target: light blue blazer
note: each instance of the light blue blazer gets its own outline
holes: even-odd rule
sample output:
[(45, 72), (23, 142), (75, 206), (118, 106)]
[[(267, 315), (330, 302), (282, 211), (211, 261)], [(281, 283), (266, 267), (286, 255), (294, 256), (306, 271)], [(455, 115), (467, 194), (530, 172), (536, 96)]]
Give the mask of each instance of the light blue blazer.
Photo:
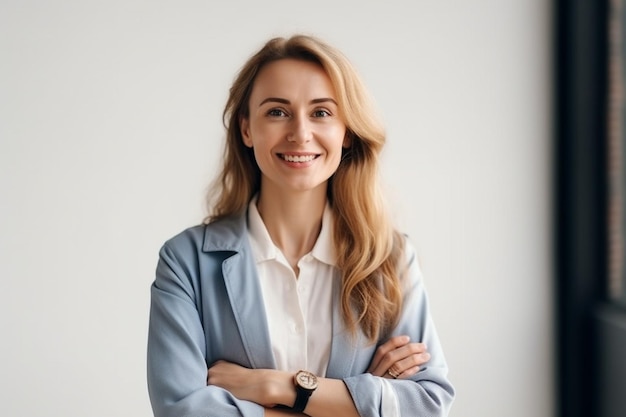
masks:
[[(240, 216), (188, 229), (166, 242), (161, 250), (155, 280), (152, 286), (147, 361), (148, 389), (155, 417), (260, 417), (264, 415), (263, 407), (255, 403), (238, 399), (222, 388), (206, 385), (208, 366), (221, 359), (252, 368), (275, 368), (262, 294), (248, 238), (246, 220), (246, 213)], [(401, 415), (407, 417), (446, 416), (455, 392), (447, 377), (447, 365), (428, 308), (427, 299), (414, 251), (407, 241), (408, 285), (405, 295), (402, 316), (392, 335), (407, 334), (414, 341), (425, 342), (431, 355), (430, 361), (414, 376), (405, 380), (390, 380)], [(369, 345), (362, 333), (353, 339), (344, 327), (339, 306), (340, 287), (337, 280), (334, 290), (335, 307), (331, 324), (333, 335), (330, 357), (326, 377), (344, 380), (362, 417), (384, 417), (381, 410), (383, 380), (366, 372), (377, 346)]]

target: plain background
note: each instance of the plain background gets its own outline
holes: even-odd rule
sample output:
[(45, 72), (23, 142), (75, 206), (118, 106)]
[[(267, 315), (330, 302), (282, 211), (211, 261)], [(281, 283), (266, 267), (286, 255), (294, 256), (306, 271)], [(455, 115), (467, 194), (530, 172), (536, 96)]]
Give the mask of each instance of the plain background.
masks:
[(551, 9), (543, 0), (467, 0), (455, 3), (430, 0), (384, 1), (208, 1), (76, 0), (58, 1), (0, 0), (0, 265), (1, 269), (0, 342), (1, 415), (82, 417), (151, 416), (145, 381), (145, 356), (150, 287), (161, 243), (175, 233), (202, 220), (204, 193), (220, 158), (223, 136), (221, 113), (229, 85), (241, 64), (271, 36), (302, 32), (317, 35), (343, 50), (360, 72), (377, 103), (389, 134), (382, 174), (399, 225), (417, 246), (432, 303), (432, 309), (458, 393), (451, 417), (548, 417), (554, 410), (553, 366), (551, 102)]

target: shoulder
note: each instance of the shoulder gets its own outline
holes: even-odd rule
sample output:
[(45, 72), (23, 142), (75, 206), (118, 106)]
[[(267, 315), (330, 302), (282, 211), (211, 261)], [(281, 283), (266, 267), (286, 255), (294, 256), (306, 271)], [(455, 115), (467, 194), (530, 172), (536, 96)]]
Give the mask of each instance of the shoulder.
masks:
[(193, 248), (201, 248), (203, 243), (207, 225), (202, 224), (200, 225), (192, 226), (180, 232), (166, 240), (163, 245), (163, 249), (176, 252), (183, 251)]
[(407, 234), (399, 234), (400, 238), (402, 254), (400, 260), (401, 267), (400, 268), (401, 275), (404, 283), (410, 287), (422, 282), (423, 278), (418, 254), (416, 247)]
[(401, 264), (405, 266), (413, 264), (418, 265), (418, 257), (416, 247), (407, 234), (396, 231), (395, 236), (395, 243), (396, 249), (395, 249), (400, 256), (399, 257)]
[[(201, 276), (210, 275), (219, 269), (225, 259), (235, 253), (239, 252), (247, 238), (245, 233), (241, 236), (240, 232), (242, 228), (240, 218), (227, 218), (208, 224), (202, 224), (190, 227), (178, 233), (165, 241), (159, 252), (159, 262), (157, 268), (157, 277), (156, 282), (159, 287), (166, 287), (168, 282), (176, 282), (178, 286), (186, 288), (187, 293), (191, 294), (197, 286)], [(245, 219), (243, 229), (245, 231)]]
[(198, 225), (190, 227), (184, 230), (165, 241), (162, 248), (162, 251), (179, 254), (222, 251), (238, 251), (240, 250), (247, 236), (246, 215), (243, 213), (240, 215), (224, 218), (211, 223)]

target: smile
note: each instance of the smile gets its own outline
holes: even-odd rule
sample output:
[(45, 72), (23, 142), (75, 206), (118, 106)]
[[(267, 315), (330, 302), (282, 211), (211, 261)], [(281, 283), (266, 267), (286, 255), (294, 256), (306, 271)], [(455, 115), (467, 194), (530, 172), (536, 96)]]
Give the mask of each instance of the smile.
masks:
[(284, 160), (288, 162), (299, 162), (297, 163), (309, 162), (313, 160), (319, 156), (319, 155), (312, 154), (308, 155), (296, 155), (278, 154), (279, 157)]

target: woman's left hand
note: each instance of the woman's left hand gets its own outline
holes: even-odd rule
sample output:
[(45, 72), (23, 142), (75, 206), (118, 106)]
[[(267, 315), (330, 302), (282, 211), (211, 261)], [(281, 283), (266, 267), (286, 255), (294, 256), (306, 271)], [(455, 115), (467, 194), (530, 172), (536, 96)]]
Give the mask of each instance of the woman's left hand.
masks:
[(368, 370), (372, 375), (395, 379), (408, 377), (418, 372), (420, 366), (427, 362), (431, 358), (424, 343), (410, 342), (409, 336), (395, 336), (386, 342), (378, 347)]
[(274, 370), (266, 369), (249, 369), (233, 363), (224, 361), (218, 361), (209, 368), (207, 378), (207, 385), (217, 386), (225, 389), (238, 398), (244, 400), (252, 401), (266, 407), (273, 407), (277, 404), (281, 394), (288, 393), (293, 390), (293, 385), (292, 378), (290, 374)]

